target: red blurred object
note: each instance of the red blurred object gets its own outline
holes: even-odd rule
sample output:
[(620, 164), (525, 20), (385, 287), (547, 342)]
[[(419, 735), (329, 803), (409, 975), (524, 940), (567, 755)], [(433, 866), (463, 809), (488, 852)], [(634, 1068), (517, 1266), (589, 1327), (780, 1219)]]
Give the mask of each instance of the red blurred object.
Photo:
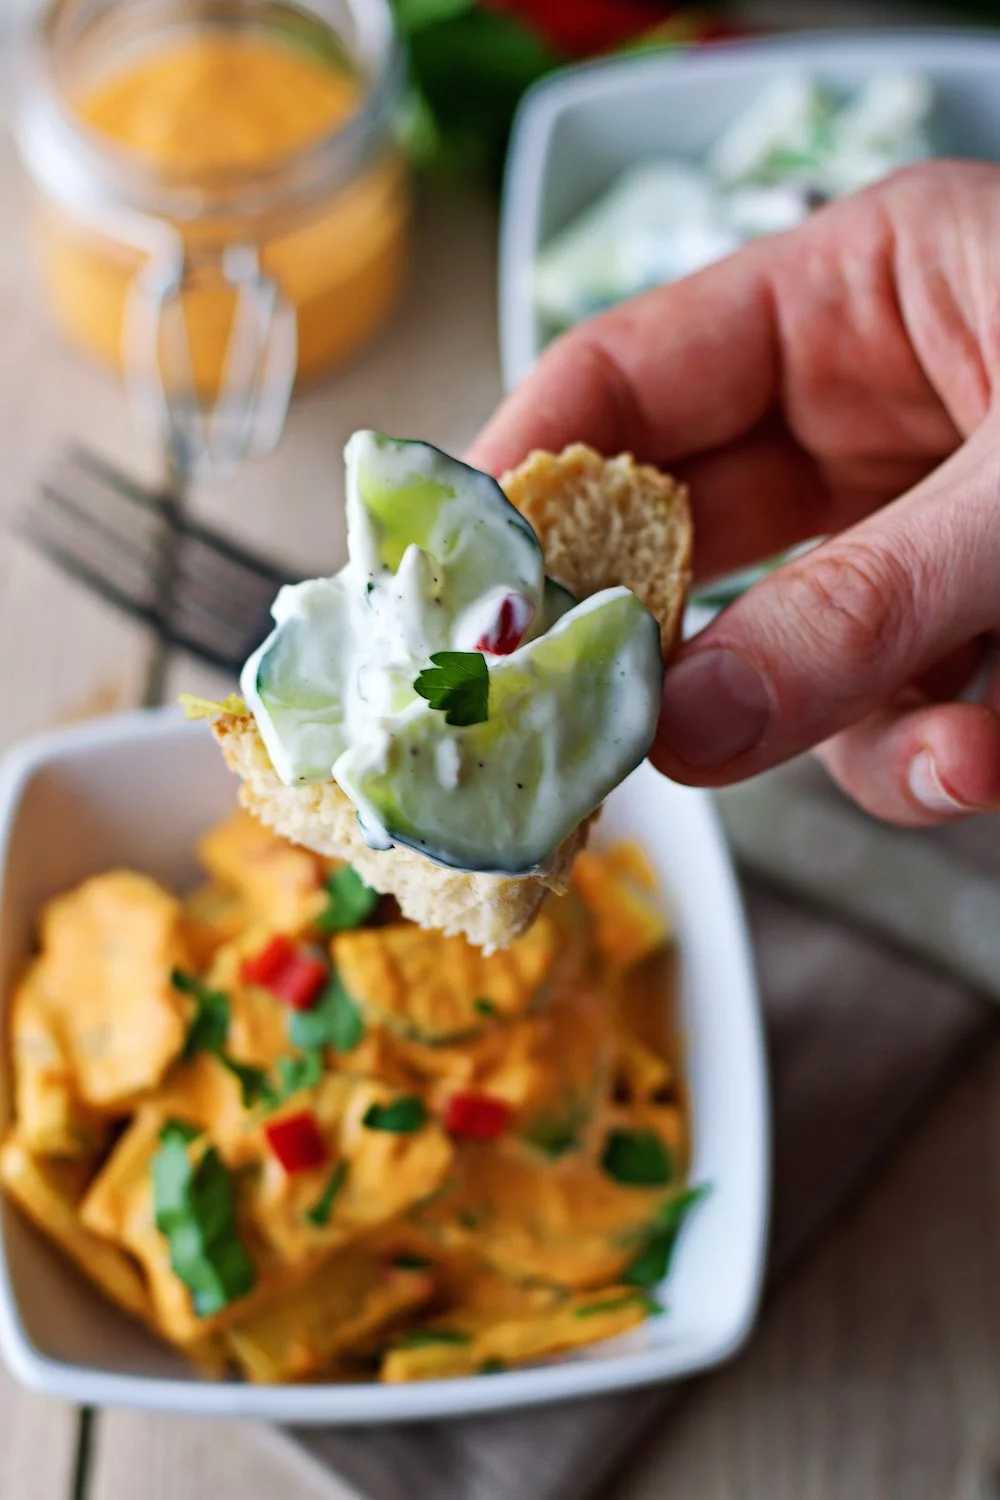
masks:
[(265, 1134), (269, 1147), (286, 1172), (292, 1174), (322, 1165), (327, 1159), (328, 1151), (315, 1114), (307, 1110), (270, 1123), (265, 1128)]
[(509, 1126), (512, 1115), (512, 1109), (506, 1102), (487, 1095), (468, 1092), (455, 1094), (449, 1100), (445, 1108), (442, 1122), (446, 1130), (453, 1135), (482, 1140), (494, 1140), (503, 1135)]
[(262, 986), (297, 1010), (307, 1010), (313, 1006), (328, 977), (327, 965), (321, 960), (299, 953), (289, 937), (279, 934), (272, 938), (260, 952), (245, 959), (241, 969), (242, 978), (248, 982)]
[(496, 655), (509, 655), (519, 647), (533, 615), (533, 605), (524, 595), (514, 594), (503, 598), (495, 625), (476, 642), (475, 650)]
[(677, 7), (659, 5), (650, 0), (483, 0), (489, 7), (515, 15), (532, 29), (542, 34), (555, 48), (569, 57), (580, 58), (611, 50), (661, 25)]

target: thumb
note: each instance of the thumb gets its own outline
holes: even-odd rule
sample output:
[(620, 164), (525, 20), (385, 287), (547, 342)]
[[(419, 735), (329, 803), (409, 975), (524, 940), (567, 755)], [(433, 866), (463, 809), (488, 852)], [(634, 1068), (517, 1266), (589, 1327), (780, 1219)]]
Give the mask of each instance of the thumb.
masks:
[(660, 770), (679, 781), (716, 786), (753, 775), (825, 740), (866, 716), (952, 650), (995, 624), (1000, 612), (996, 583), (1000, 561), (1000, 424), (991, 418), (956, 454), (912, 491), (873, 516), (761, 580), (680, 652), (665, 676), (660, 726), (651, 758)]

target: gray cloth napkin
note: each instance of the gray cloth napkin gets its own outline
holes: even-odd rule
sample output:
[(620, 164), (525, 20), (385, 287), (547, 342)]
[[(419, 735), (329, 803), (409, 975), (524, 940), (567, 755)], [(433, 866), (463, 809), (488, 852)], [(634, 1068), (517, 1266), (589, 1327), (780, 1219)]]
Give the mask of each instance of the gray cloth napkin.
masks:
[[(847, 806), (814, 765), (802, 762), (719, 796), (720, 811), (743, 871), (769, 1039), (775, 1140), (775, 1203), (771, 1255), (772, 1285), (839, 1209), (955, 1063), (992, 1021), (982, 993), (1000, 1001), (1000, 864), (996, 818), (930, 834), (884, 829)], [(597, 1492), (645, 1429), (664, 1418), (679, 1391), (675, 1386), (460, 1422), (361, 1430), (285, 1430), (281, 1436), (370, 1500), (585, 1500)]]

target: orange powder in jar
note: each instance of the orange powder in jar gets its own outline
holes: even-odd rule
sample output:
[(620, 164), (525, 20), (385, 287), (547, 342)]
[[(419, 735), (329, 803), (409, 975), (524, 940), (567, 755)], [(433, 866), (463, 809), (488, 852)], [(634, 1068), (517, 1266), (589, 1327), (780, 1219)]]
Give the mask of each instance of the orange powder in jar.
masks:
[[(363, 102), (363, 86), (355, 77), (306, 51), (262, 34), (209, 32), (188, 35), (133, 61), (73, 101), (80, 120), (113, 148), (123, 148), (151, 172), (198, 187), (219, 176), (278, 169), (344, 126)], [(316, 378), (333, 368), (368, 339), (391, 310), (407, 261), (409, 209), (405, 170), (397, 153), (389, 147), (372, 158), (348, 182), (335, 184), (328, 197), (295, 216), (270, 213), (254, 241), (263, 271), (274, 279), (298, 315), (298, 379)], [(120, 371), (126, 298), (143, 256), (132, 247), (78, 224), (53, 204), (43, 248), (56, 313), (74, 341)], [(195, 383), (202, 393), (218, 390), (230, 333), (234, 296), (220, 278), (209, 275), (185, 290), (183, 301)], [(195, 218), (179, 227), (190, 250), (202, 244), (205, 232)], [(239, 243), (248, 242), (245, 226), (237, 232)]]

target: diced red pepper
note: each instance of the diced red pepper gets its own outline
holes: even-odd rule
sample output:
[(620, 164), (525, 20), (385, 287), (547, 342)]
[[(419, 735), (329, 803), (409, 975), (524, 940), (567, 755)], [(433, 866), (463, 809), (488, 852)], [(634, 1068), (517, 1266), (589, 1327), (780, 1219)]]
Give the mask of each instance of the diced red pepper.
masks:
[(502, 599), (496, 622), (476, 643), (475, 650), (496, 655), (509, 655), (519, 647), (530, 623), (534, 612), (531, 602), (525, 595), (513, 594)]
[(453, 1094), (448, 1101), (443, 1114), (443, 1123), (446, 1130), (453, 1135), (484, 1140), (494, 1140), (503, 1135), (509, 1126), (513, 1112), (509, 1104), (502, 1100), (485, 1094), (466, 1092)]
[(262, 986), (296, 1010), (307, 1010), (312, 1007), (329, 978), (326, 964), (321, 960), (299, 952), (287, 935), (277, 935), (270, 940), (262, 950), (244, 961), (241, 971), (244, 980)]
[(265, 1135), (271, 1150), (286, 1172), (292, 1174), (322, 1165), (328, 1158), (327, 1146), (314, 1113), (307, 1110), (274, 1121), (265, 1126)]
[(244, 960), (241, 969), (242, 977), (245, 981), (262, 986), (267, 986), (272, 978), (282, 969), (295, 954), (294, 946), (288, 935), (278, 934), (271, 938), (262, 950)]

